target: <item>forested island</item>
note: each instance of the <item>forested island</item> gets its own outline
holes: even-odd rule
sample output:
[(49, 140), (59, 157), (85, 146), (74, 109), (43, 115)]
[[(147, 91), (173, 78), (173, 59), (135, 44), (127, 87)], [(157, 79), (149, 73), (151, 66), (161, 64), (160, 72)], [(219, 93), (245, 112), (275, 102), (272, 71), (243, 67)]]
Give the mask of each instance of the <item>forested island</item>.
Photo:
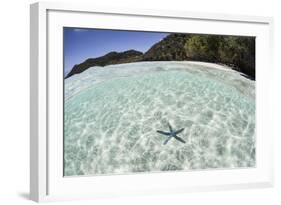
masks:
[(132, 49), (124, 52), (111, 52), (103, 56), (96, 58), (90, 58), (81, 63), (74, 66), (65, 78), (68, 78), (74, 75), (82, 72), (93, 66), (102, 66), (125, 63), (147, 61), (199, 61), (215, 63), (228, 65), (234, 69), (242, 73), (247, 77), (255, 81), (255, 37), (237, 36), (213, 35), (191, 34), (178, 34), (174, 33), (169, 35), (162, 40), (152, 46), (147, 52), (143, 53)]

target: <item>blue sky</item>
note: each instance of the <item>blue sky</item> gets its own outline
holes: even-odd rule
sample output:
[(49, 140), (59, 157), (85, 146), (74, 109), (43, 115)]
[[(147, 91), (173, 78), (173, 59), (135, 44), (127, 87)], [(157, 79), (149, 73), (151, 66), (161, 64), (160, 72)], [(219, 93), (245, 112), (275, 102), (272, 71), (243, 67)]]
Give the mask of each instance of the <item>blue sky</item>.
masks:
[(93, 58), (98, 57), (104, 55), (109, 52), (114, 51), (120, 52), (125, 51), (130, 49), (134, 49), (142, 52), (146, 52), (152, 45), (161, 40), (169, 33), (144, 32), (136, 31), (124, 31), (114, 30), (94, 29), (72, 28), (66, 27), (64, 30), (64, 74), (66, 75), (72, 68), (75, 64), (79, 64), (89, 58)]

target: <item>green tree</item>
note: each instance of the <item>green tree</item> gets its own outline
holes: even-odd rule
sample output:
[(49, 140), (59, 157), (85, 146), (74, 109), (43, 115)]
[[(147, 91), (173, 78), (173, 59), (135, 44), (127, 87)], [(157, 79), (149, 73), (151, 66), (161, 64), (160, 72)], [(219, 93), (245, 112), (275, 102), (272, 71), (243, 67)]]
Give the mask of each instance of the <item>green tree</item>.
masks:
[(186, 54), (188, 58), (196, 60), (202, 60), (206, 61), (215, 62), (218, 60), (218, 49), (220, 40), (220, 36), (210, 35), (193, 35), (192, 37), (187, 40), (184, 47), (185, 47)]
[(255, 76), (255, 43), (254, 38), (250, 37), (241, 37), (227, 36), (222, 39), (218, 51), (221, 63), (231, 64), (235, 65), (238, 70), (247, 74), (251, 76)]

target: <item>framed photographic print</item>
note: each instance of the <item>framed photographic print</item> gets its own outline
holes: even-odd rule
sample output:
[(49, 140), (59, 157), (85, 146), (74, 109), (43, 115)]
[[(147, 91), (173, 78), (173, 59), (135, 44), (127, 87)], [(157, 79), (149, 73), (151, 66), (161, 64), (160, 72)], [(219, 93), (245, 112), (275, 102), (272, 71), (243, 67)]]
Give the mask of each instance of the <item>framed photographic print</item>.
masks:
[(267, 110), (269, 103), (267, 92), (270, 88), (270, 73), (273, 69), (272, 62), (272, 19), (268, 17), (259, 17), (183, 12), (123, 9), (97, 8), (93, 5), (50, 3), (36, 3), (31, 6), (31, 145), (30, 156), (31, 164), (30, 198), (35, 201), (44, 201), (107, 197), (194, 191), (215, 190), (272, 186), (273, 180), (271, 117)]

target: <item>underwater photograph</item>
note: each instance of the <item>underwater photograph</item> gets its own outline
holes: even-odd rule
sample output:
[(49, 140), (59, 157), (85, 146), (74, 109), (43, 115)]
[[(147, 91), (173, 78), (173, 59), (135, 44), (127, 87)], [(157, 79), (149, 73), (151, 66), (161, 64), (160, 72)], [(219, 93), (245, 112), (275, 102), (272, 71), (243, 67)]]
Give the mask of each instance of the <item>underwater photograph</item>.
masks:
[(220, 169), (251, 168), (256, 166), (256, 122), (255, 115), (256, 111), (255, 88), (255, 36), (240, 36), (140, 31), (134, 31), (64, 27), (63, 31), (64, 87), (64, 98), (63, 121), (64, 129), (63, 156), (64, 176), (82, 176), (124, 174), (175, 171), (188, 171)]

